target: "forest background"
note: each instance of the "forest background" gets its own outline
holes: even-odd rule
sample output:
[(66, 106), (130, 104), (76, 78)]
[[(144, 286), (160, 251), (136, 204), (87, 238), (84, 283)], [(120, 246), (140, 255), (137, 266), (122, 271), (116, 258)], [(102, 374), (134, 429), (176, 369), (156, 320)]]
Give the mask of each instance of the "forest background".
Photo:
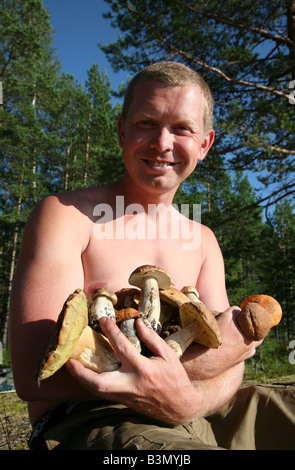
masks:
[[(157, 60), (177, 60), (197, 70), (209, 83), (214, 96), (216, 141), (210, 153), (178, 191), (174, 203), (202, 204), (202, 223), (211, 227), (218, 239), (225, 259), (227, 288), (231, 305), (239, 305), (246, 296), (257, 293), (271, 294), (282, 304), (284, 320), (271, 333), (250, 364), (255, 373), (294, 373), (294, 364), (290, 364), (290, 342), (295, 339), (295, 295), (294, 291), (295, 217), (293, 195), (295, 191), (294, 165), (295, 61), (295, 0), (264, 1), (260, 0), (228, 0), (222, 1), (166, 0), (148, 1), (105, 0), (107, 14), (104, 19), (122, 32), (116, 41), (101, 47), (114, 70), (126, 70), (131, 76), (144, 66)], [(48, 194), (115, 181), (124, 171), (117, 135), (117, 123), (126, 82), (113, 91), (108, 74), (95, 63), (90, 67), (84, 84), (79, 83), (73, 75), (61, 72), (60, 62), (53, 48), (53, 32), (48, 11), (41, 0), (1, 0), (0, 59), (1, 89), (0, 118), (1, 152), (0, 185), (0, 342), (8, 352), (8, 316), (10, 292), (24, 227), (29, 214), (38, 201)]]

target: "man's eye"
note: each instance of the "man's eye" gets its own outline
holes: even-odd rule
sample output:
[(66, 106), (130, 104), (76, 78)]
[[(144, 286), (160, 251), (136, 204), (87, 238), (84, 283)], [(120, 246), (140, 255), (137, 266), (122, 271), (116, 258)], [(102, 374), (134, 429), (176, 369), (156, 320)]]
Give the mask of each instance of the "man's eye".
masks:
[(188, 127), (181, 125), (180, 125), (176, 127), (175, 130), (176, 132), (186, 134), (191, 133), (190, 129)]
[(153, 122), (150, 120), (143, 120), (142, 122), (141, 120), (139, 124), (142, 126), (144, 126), (148, 127), (153, 126)]

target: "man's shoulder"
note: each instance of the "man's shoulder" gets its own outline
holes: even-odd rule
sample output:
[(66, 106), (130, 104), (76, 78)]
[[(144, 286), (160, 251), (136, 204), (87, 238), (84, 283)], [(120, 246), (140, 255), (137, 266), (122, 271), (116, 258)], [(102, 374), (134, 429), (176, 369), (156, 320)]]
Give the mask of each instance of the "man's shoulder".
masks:
[(72, 217), (75, 213), (77, 217), (85, 215), (88, 216), (92, 213), (97, 199), (102, 189), (98, 187), (96, 188), (87, 188), (47, 195), (35, 207), (34, 211), (40, 215), (43, 214), (51, 214), (57, 216)]

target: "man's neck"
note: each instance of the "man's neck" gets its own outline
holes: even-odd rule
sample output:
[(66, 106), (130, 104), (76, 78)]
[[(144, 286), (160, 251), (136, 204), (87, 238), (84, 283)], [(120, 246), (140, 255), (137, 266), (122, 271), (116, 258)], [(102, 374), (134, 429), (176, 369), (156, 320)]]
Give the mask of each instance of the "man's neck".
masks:
[(138, 186), (131, 181), (130, 182), (128, 175), (125, 175), (122, 179), (118, 181), (116, 185), (117, 195), (120, 195), (124, 196), (124, 200), (125, 206), (129, 205), (134, 203), (142, 205), (146, 210), (149, 204), (156, 204), (154, 205), (162, 204), (169, 207), (172, 203), (176, 190), (162, 191), (157, 188), (149, 188)]

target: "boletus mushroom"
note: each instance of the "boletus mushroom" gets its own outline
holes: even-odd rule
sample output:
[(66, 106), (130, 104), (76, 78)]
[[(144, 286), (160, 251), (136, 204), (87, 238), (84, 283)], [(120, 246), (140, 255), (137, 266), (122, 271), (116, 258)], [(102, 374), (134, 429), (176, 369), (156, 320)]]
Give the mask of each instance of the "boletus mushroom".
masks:
[(38, 383), (43, 380), (51, 376), (56, 372), (71, 358), (77, 359), (86, 367), (99, 372), (115, 370), (119, 368), (120, 362), (108, 339), (88, 326), (88, 315), (89, 305), (85, 293), (80, 289), (77, 290), (67, 298), (60, 313), (56, 324), (48, 347), (36, 370), (34, 377)]
[(278, 301), (272, 297), (264, 294), (259, 295), (251, 295), (244, 300), (241, 305), (241, 311), (238, 316), (237, 319), (238, 324), (244, 335), (249, 339), (253, 341), (259, 341), (265, 338), (271, 328), (278, 325), (282, 317), (282, 309)]
[(158, 333), (160, 333), (161, 327), (159, 321), (161, 309), (159, 289), (166, 289), (171, 283), (170, 277), (164, 270), (154, 266), (149, 265), (145, 265), (139, 267), (130, 274), (129, 283), (141, 289), (140, 296), (140, 300), (138, 306), (138, 310), (145, 324)]
[(89, 323), (95, 330), (99, 331), (99, 323), (102, 317), (109, 317), (116, 323), (116, 314), (114, 306), (118, 300), (116, 294), (106, 289), (102, 288), (98, 288), (93, 292), (92, 297), (93, 302), (90, 310), (89, 317)]
[(173, 348), (179, 358), (181, 357), (187, 348), (194, 341), (207, 347), (217, 349), (221, 344), (221, 334), (217, 320), (209, 309), (201, 303), (199, 304), (190, 301), (182, 304), (179, 309), (180, 317), (181, 329), (167, 337), (165, 340), (169, 346)]
[(133, 288), (123, 288), (115, 293), (118, 299), (115, 305), (116, 313), (116, 320), (119, 325), (120, 329), (129, 340), (136, 348), (140, 353), (142, 349), (141, 343), (137, 335), (135, 323), (136, 318), (141, 317), (137, 309), (140, 297), (140, 290)]
[(139, 313), (135, 308), (129, 307), (116, 311), (116, 320), (119, 327), (122, 332), (128, 339), (136, 348), (140, 353), (142, 349), (141, 343), (137, 335), (135, 324), (135, 319), (141, 317)]
[[(196, 288), (192, 286), (184, 286), (181, 290), (181, 292), (185, 294), (190, 300), (191, 302), (195, 302), (195, 303), (204, 305), (199, 298), (199, 294)], [(220, 313), (220, 312), (213, 310), (211, 310), (212, 313), (215, 317), (219, 315)]]

